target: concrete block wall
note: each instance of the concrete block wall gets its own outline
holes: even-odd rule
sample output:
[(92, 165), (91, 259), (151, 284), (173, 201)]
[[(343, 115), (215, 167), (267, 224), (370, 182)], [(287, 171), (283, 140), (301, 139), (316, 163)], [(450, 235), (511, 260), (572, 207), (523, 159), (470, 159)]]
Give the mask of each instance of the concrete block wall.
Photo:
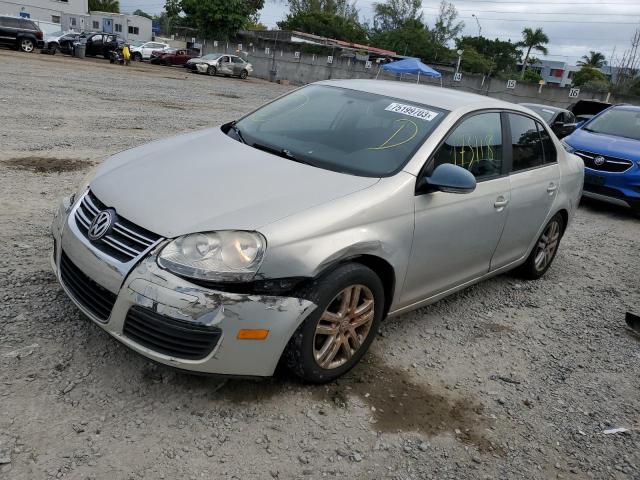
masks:
[[(216, 46), (211, 40), (203, 44), (203, 54), (215, 52), (239, 54), (254, 66), (253, 76), (271, 81), (286, 80), (295, 85), (302, 85), (325, 79), (372, 79), (378, 77), (377, 79), (416, 82), (417, 76), (407, 75), (402, 77), (382, 71), (378, 74), (379, 65), (374, 62), (369, 69), (365, 68), (365, 61), (340, 56), (340, 50), (324, 53), (306, 53), (303, 45), (288, 44), (278, 45), (274, 42), (255, 40), (248, 44), (240, 44), (247, 39), (228, 42), (219, 41)], [(492, 97), (515, 103), (538, 103), (561, 107), (566, 107), (580, 99), (588, 99), (607, 100), (608, 93), (581, 90), (578, 98), (569, 98), (570, 89), (547, 85), (539, 89), (539, 86), (517, 82), (514, 89), (507, 88), (507, 81), (483, 76), (463, 73), (461, 81), (455, 83), (452, 72), (442, 72), (442, 79), (420, 77), (420, 84), (439, 85)], [(640, 103), (640, 99), (609, 96), (609, 102)], [(334, 52), (332, 64), (327, 62), (327, 56)], [(296, 51), (300, 53), (296, 58)]]

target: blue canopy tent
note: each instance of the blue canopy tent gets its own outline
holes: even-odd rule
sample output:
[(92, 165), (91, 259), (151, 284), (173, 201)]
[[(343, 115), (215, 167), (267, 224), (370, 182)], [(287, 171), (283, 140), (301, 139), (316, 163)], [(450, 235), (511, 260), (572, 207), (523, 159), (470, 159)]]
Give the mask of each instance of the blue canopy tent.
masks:
[[(441, 74), (427, 65), (426, 65), (416, 58), (408, 58), (406, 59), (386, 64), (382, 66), (383, 70), (395, 73), (404, 74), (413, 74), (418, 76), (417, 83), (419, 83), (420, 77), (422, 75), (434, 78), (440, 78), (442, 85), (442, 78)], [(380, 72), (379, 69), (376, 79)]]

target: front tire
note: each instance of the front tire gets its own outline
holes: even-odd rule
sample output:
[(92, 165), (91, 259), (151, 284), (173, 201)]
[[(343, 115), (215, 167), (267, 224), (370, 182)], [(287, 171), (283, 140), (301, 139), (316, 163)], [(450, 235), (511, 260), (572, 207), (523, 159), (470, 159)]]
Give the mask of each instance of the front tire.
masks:
[(134, 53), (131, 60), (141, 62), (143, 61), (143, 58), (141, 54), (139, 53)]
[(34, 51), (35, 47), (34, 41), (28, 38), (22, 38), (24, 39), (20, 39), (19, 47), (21, 51), (25, 52), (26, 53), (30, 53)]
[(518, 273), (524, 278), (534, 280), (543, 276), (550, 267), (557, 253), (558, 247), (565, 227), (562, 215), (558, 213), (550, 219), (537, 241), (532, 251), (524, 264), (518, 268)]
[(316, 310), (304, 321), (291, 338), (285, 350), (285, 360), (288, 368), (304, 381), (317, 384), (330, 382), (341, 376), (353, 368), (366, 352), (375, 337), (384, 314), (384, 289), (380, 278), (368, 267), (354, 262), (340, 266), (302, 291), (299, 295), (317, 304)]
[(243, 69), (239, 76), (239, 78), (244, 80), (245, 79), (248, 77), (248, 71)]
[(215, 76), (217, 72), (216, 67), (212, 65), (210, 65), (207, 70), (208, 75), (213, 76)]

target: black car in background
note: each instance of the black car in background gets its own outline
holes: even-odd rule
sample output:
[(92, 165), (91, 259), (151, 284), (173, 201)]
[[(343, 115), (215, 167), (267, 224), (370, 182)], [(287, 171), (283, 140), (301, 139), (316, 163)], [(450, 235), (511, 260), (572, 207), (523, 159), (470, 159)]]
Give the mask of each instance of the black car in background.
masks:
[(42, 48), (43, 44), (43, 33), (37, 25), (32, 21), (26, 18), (6, 16), (0, 16), (0, 44), (8, 45), (27, 53), (33, 52), (37, 48)]
[(539, 104), (527, 103), (522, 103), (521, 105), (526, 107), (533, 111), (542, 117), (545, 122), (550, 126), (558, 138), (562, 138), (572, 133), (576, 127), (576, 119), (573, 113), (567, 109)]
[(78, 40), (86, 45), (85, 55), (90, 56), (101, 56), (108, 60), (111, 56), (111, 53), (124, 45), (124, 41), (120, 36), (113, 34), (90, 32), (86, 32), (81, 34)]

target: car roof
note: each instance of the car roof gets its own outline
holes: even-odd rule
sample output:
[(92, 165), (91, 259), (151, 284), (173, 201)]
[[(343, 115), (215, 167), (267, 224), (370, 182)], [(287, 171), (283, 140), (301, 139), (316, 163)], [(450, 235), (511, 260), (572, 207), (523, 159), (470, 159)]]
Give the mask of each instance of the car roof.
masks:
[(611, 107), (611, 109), (616, 109), (634, 111), (639, 111), (640, 113), (640, 106), (633, 105), (627, 104), (616, 104)]
[(524, 106), (528, 108), (533, 107), (542, 108), (550, 110), (552, 110), (555, 112), (564, 112), (568, 111), (568, 110), (564, 108), (546, 105), (542, 104), (530, 103), (520, 103), (521, 106)]
[(386, 80), (377, 80), (356, 79), (352, 80), (327, 80), (318, 82), (316, 84), (332, 86), (362, 91), (369, 93), (387, 96), (423, 104), (451, 111), (472, 105), (479, 108), (506, 108), (525, 111), (525, 109), (516, 104), (489, 97), (461, 91), (460, 90), (428, 85)]

